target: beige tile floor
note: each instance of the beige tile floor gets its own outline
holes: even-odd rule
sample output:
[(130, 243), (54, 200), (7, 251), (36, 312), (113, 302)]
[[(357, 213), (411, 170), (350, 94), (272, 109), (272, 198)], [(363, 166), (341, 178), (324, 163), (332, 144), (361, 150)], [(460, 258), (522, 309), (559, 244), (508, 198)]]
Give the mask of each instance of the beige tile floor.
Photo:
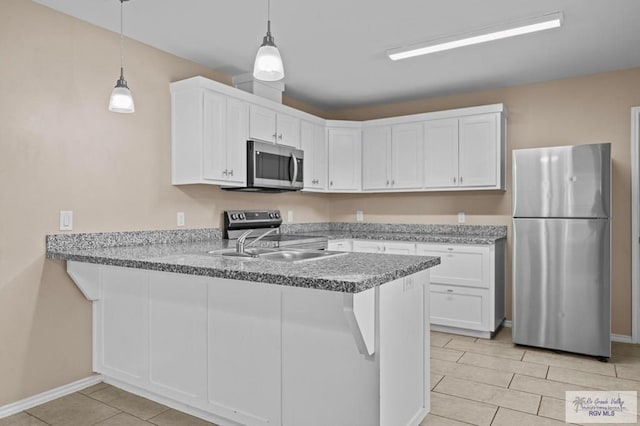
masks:
[[(431, 412), (420, 426), (461, 425), (467, 424), (504, 426), (565, 425), (563, 400), (565, 390), (636, 390), (640, 395), (640, 345), (613, 343), (610, 363), (602, 363), (593, 358), (517, 346), (511, 343), (510, 329), (505, 328), (491, 341), (449, 334), (431, 332)], [(78, 392), (0, 420), (0, 426), (152, 426), (196, 426), (212, 424), (105, 384), (99, 384)]]

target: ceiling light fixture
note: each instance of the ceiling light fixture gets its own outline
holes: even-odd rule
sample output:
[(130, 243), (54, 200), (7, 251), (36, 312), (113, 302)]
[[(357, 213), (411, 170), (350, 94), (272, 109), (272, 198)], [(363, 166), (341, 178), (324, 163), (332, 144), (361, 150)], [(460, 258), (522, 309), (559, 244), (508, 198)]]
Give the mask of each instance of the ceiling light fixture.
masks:
[(277, 81), (284, 78), (284, 69), (282, 59), (280, 53), (275, 44), (274, 39), (270, 31), (270, 0), (268, 0), (268, 12), (267, 33), (263, 39), (263, 43), (257, 53), (255, 61), (253, 74), (256, 79), (264, 81)]
[(136, 110), (131, 92), (124, 77), (123, 67), (124, 57), (124, 51), (123, 47), (124, 43), (123, 30), (123, 3), (130, 0), (120, 0), (120, 76), (111, 94), (109, 105), (109, 111), (120, 113), (132, 113)]
[(563, 22), (563, 16), (561, 12), (556, 12), (528, 19), (483, 29), (461, 35), (443, 38), (414, 44), (389, 50), (386, 52), (390, 59), (394, 60), (398, 60), (442, 51), (501, 39), (560, 27)]

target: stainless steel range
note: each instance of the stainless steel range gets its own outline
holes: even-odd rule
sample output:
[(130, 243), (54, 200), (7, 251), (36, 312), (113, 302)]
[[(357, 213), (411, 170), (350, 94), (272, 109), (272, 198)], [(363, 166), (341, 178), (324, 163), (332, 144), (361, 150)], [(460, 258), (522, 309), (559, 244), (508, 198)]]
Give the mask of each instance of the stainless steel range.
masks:
[(278, 248), (327, 249), (329, 239), (325, 236), (319, 236), (288, 234), (284, 234), (280, 233), (280, 226), (282, 223), (282, 218), (279, 210), (230, 210), (224, 212), (224, 233), (223, 238), (231, 240), (246, 239), (246, 244), (255, 247), (261, 247)]

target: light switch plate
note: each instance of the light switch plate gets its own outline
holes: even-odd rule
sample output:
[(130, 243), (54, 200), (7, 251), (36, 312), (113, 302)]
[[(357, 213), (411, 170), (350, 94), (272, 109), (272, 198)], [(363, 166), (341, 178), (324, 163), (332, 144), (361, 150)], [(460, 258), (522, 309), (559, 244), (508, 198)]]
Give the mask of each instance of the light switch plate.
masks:
[(183, 212), (177, 212), (177, 226), (181, 227), (184, 226), (185, 226), (185, 213)]
[(73, 212), (71, 211), (60, 211), (60, 224), (59, 229), (62, 231), (71, 231), (73, 228)]
[(293, 221), (293, 212), (292, 210), (288, 210), (287, 218), (287, 222), (290, 223), (294, 222)]
[(356, 219), (358, 222), (362, 222), (364, 219), (364, 214), (362, 210), (357, 210), (356, 213)]
[(465, 223), (466, 219), (466, 216), (464, 212), (459, 212), (458, 215), (458, 223)]

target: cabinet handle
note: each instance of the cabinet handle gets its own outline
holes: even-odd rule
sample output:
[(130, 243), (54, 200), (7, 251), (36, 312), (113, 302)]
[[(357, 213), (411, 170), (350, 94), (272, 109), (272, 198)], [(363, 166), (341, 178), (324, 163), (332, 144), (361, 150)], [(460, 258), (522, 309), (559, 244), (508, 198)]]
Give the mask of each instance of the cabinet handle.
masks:
[(274, 133), (272, 136), (275, 141), (277, 137), (277, 133)]
[(233, 176), (233, 170), (232, 168), (229, 172), (229, 175), (232, 176)]
[(455, 249), (450, 247), (448, 248), (447, 249), (447, 250), (452, 251)]
[(460, 184), (464, 183), (463, 182), (463, 178), (464, 177), (460, 176)]
[(395, 180), (392, 180), (391, 182), (392, 186), (395, 185)]
[(453, 177), (453, 182), (455, 185), (456, 181), (456, 177)]
[(330, 181), (330, 186), (333, 186), (333, 181)]
[(388, 179), (386, 182), (387, 187), (388, 185), (389, 187), (389, 183), (390, 183)]
[(451, 289), (447, 289), (447, 292), (452, 293), (453, 293), (453, 290)]
[(226, 169), (221, 173), (225, 176), (227, 176), (227, 169)]
[(281, 140), (283, 139), (283, 135), (281, 133), (279, 136), (278, 134), (278, 139)]

